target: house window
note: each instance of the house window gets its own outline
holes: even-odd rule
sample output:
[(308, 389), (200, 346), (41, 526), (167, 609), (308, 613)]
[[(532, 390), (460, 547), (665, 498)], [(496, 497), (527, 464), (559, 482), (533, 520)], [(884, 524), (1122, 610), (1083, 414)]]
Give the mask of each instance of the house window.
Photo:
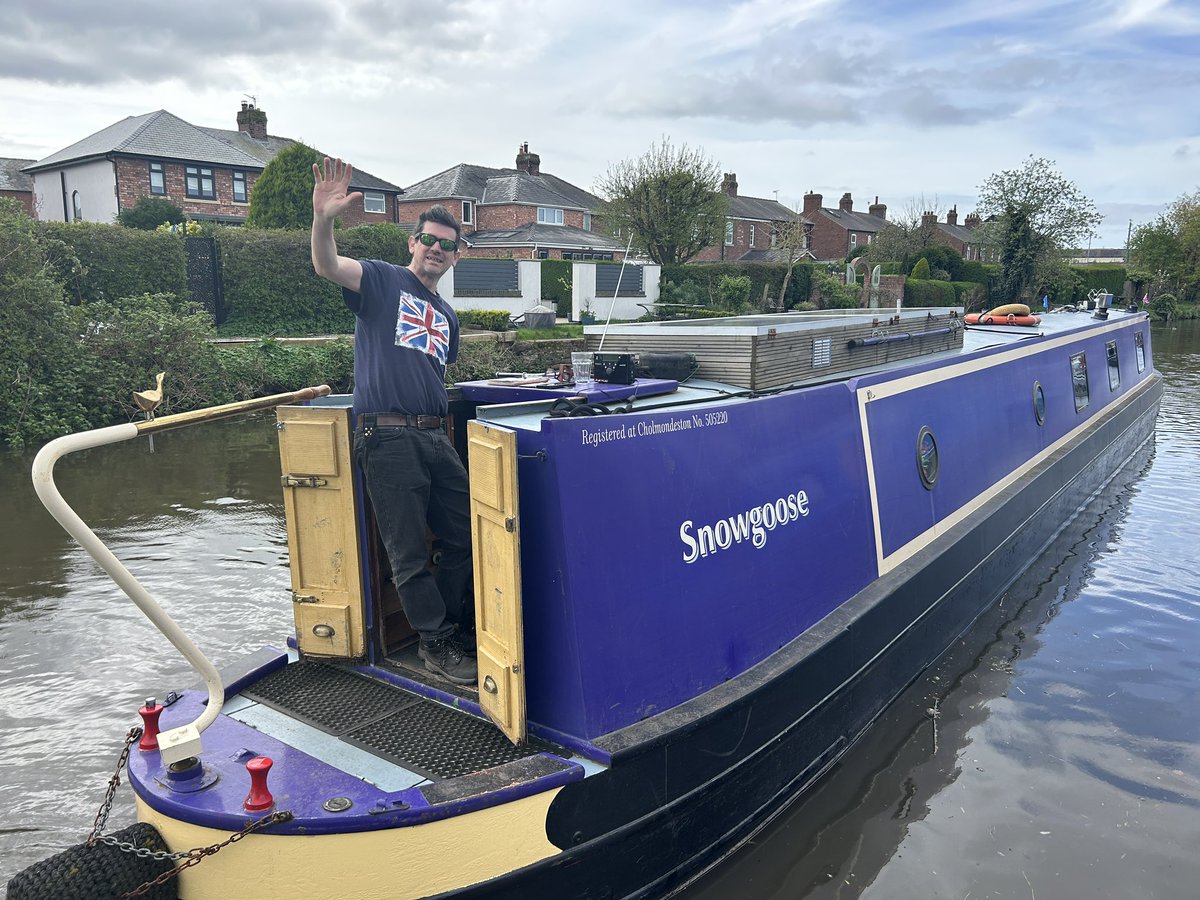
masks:
[(541, 224), (563, 225), (564, 220), (562, 208), (556, 208), (538, 207), (537, 212), (537, 222)]
[(857, 245), (857, 235), (854, 233), (850, 233), (850, 247), (854, 249)]
[(463, 201), (462, 204), (462, 219), (461, 217), (462, 224), (472, 224), (472, 205), (470, 201)]
[(749, 246), (753, 249), (755, 242), (755, 237), (756, 229), (753, 223), (749, 227)]
[(187, 198), (208, 199), (215, 199), (213, 172), (212, 168), (188, 166), (186, 170), (186, 194)]
[[(538, 259), (549, 259), (549, 251), (544, 249), (539, 249), (536, 254)], [(564, 256), (565, 259), (565, 253)]]
[(164, 164), (150, 161), (149, 166), (149, 174), (150, 190), (151, 194), (162, 195), (166, 195)]
[(370, 191), (364, 191), (364, 212), (371, 213), (386, 213), (386, 203), (385, 196), (382, 192)]
[(246, 172), (235, 171), (233, 174), (233, 198), (234, 202), (244, 203), (247, 202), (247, 191)]
[(1120, 386), (1120, 375), (1117, 343), (1115, 340), (1106, 343), (1106, 349), (1108, 373), (1108, 379), (1110, 387), (1110, 391), (1116, 391)]
[(724, 243), (727, 247), (733, 245), (734, 241), (734, 223), (728, 220), (725, 224), (725, 230)]
[(73, 191), (72, 195), (73, 215), (73, 219), (77, 221), (82, 220), (82, 213), (80, 196), (78, 191)]
[(868, 245), (873, 241), (874, 234), (868, 234), (867, 237), (867, 241)]
[(583, 229), (588, 231), (592, 231), (592, 220), (591, 213), (587, 212), (584, 212), (583, 217)]
[(802, 243), (802, 248), (806, 250), (810, 248), (812, 239), (812, 234), (814, 226), (810, 223), (804, 223), (804, 231)]
[(1085, 353), (1081, 352), (1071, 356), (1070, 361), (1074, 400), (1077, 413), (1082, 411), (1089, 405), (1090, 397), (1086, 358)]

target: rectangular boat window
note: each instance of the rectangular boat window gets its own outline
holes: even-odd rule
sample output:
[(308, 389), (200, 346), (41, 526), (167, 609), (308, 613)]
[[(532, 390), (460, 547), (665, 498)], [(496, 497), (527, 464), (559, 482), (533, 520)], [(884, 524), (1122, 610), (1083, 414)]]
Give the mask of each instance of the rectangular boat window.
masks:
[(1120, 373), (1117, 346), (1117, 342), (1114, 340), (1106, 343), (1106, 349), (1108, 373), (1108, 378), (1111, 391), (1116, 391), (1120, 386)]
[(813, 340), (812, 363), (813, 368), (823, 367), (827, 367), (831, 365), (831, 338), (817, 338)]
[(1090, 401), (1086, 356), (1084, 351), (1070, 356), (1071, 372), (1076, 412), (1080, 412), (1088, 406)]
[(1143, 372), (1145, 367), (1145, 357), (1144, 336), (1142, 332), (1137, 332), (1134, 336), (1136, 353), (1137, 369), (1139, 373)]

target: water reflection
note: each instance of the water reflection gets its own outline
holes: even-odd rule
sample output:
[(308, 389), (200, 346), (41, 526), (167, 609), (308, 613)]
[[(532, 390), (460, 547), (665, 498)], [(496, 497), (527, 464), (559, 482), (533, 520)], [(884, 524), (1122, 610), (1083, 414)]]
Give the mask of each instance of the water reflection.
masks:
[[(0, 883), (25, 866), (81, 839), (89, 828), (124, 735), (147, 693), (168, 686), (182, 689), (198, 681), (181, 657), (43, 509), (29, 482), (30, 458), (10, 459), (0, 476), (6, 510), (0, 562)], [(100, 448), (61, 461), (55, 478), (65, 498), (218, 666), (262, 645), (282, 641), (290, 624), (286, 538), (279, 489), (279, 461), (272, 416), (159, 434), (153, 456), (143, 440)], [(132, 820), (132, 796), (126, 787), (112, 817), (113, 828)]]

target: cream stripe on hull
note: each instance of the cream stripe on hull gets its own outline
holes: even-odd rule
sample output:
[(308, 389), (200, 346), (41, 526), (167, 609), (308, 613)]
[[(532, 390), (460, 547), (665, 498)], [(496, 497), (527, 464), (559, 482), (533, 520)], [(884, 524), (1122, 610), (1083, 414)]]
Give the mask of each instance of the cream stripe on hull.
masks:
[[(872, 402), (956, 378), (1019, 359), (1053, 351), (1078, 341), (1080, 334), (1074, 333), (1031, 346), (1016, 347), (1011, 350), (861, 388), (856, 390), (871, 506), (878, 571), (881, 577), (919, 552), (1023, 477), (1022, 471), (1014, 471), (977, 495), (971, 500), (888, 555), (883, 552), (882, 529), (867, 407)], [(1031, 458), (1027, 464), (1032, 467), (1042, 462), (1097, 424), (1105, 415), (1123, 404), (1153, 383), (1149, 370), (1142, 381), (1128, 391), (1114, 404), (1110, 404)], [(1113, 323), (1089, 333), (1089, 337), (1129, 329), (1128, 323)]]
[[(335, 898), (395, 900), (424, 897), (493, 878), (560, 852), (546, 837), (547, 809), (561, 787), (528, 797), (483, 810), (415, 826), (342, 834), (312, 835), (252, 835), (226, 847), (178, 876), (181, 900), (226, 900), (250, 896), (258, 900), (329, 900)], [(164, 817), (137, 798), (137, 819), (155, 826), (173, 851), (218, 844), (229, 837), (229, 833)]]

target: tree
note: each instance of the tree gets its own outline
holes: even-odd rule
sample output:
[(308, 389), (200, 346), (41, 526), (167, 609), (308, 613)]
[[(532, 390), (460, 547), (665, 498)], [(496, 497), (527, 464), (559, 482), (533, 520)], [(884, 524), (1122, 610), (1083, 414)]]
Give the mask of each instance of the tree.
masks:
[(1182, 300), (1196, 300), (1200, 294), (1200, 189), (1191, 194), (1184, 194), (1173, 203), (1165, 213), (1152, 222), (1139, 226), (1131, 236), (1128, 251), (1132, 277), (1151, 283), (1155, 291), (1167, 290), (1175, 292)]
[(798, 218), (794, 220), (777, 223), (772, 234), (772, 248), (786, 255), (787, 267), (780, 289), (777, 305), (781, 308), (787, 307), (787, 297), (796, 264), (803, 258), (813, 258), (809, 248), (811, 240), (811, 231), (813, 226)]
[(310, 229), (312, 224), (313, 164), (321, 161), (322, 157), (316, 150), (304, 144), (297, 142), (279, 152), (268, 164), (255, 182), (250, 197), (250, 209), (246, 224), (251, 227), (294, 229)]
[(124, 226), (141, 230), (152, 231), (164, 224), (179, 225), (184, 222), (185, 216), (182, 209), (164, 197), (142, 196), (135, 206), (121, 211), (117, 218), (118, 223)]
[[(910, 199), (904, 208), (887, 221), (867, 247), (866, 253), (869, 265), (898, 262), (902, 271), (910, 270), (925, 250), (938, 245), (941, 241), (937, 220), (942, 211), (936, 195), (931, 201), (922, 195), (917, 198)], [(926, 216), (932, 212), (932, 221)]]
[(992, 174), (980, 187), (979, 215), (995, 218), (983, 232), (999, 249), (1001, 272), (998, 289), (1001, 303), (1030, 297), (1032, 288), (1043, 287), (1053, 278), (1066, 251), (1083, 245), (1102, 219), (1091, 200), (1053, 168), (1053, 161), (1030, 156), (1021, 168)]
[(691, 150), (685, 144), (676, 149), (666, 137), (637, 159), (628, 159), (609, 167), (607, 173), (596, 184), (597, 191), (606, 202), (603, 213), (608, 224), (618, 236), (627, 228), (631, 228), (636, 249), (646, 252), (655, 263), (666, 265), (686, 262), (702, 250), (723, 240), (728, 203), (726, 195), (720, 191), (722, 170), (700, 150)]

